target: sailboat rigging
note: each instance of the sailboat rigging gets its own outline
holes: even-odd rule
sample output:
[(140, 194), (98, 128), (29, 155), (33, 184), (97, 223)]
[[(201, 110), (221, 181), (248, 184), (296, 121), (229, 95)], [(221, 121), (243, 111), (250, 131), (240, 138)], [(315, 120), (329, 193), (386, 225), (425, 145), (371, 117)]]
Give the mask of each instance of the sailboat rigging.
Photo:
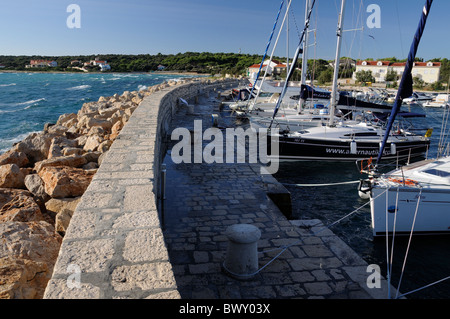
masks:
[[(278, 135), (279, 143), (279, 160), (311, 160), (352, 161), (366, 159), (377, 156), (385, 133), (384, 129), (381, 125), (362, 119), (349, 120), (341, 116), (337, 118), (336, 106), (340, 100), (345, 101), (339, 92), (337, 86), (344, 14), (345, 0), (341, 0), (341, 8), (338, 21), (336, 55), (333, 83), (333, 87), (330, 97), (330, 110), (324, 110), (323, 117), (317, 117), (317, 115), (303, 115), (302, 119), (295, 116), (288, 116), (283, 120), (279, 120), (276, 116), (280, 108), (281, 102), (287, 90), (288, 82), (292, 75), (299, 56), (302, 51), (303, 40), (308, 28), (311, 14), (315, 1), (312, 2), (305, 22), (305, 26), (285, 83), (273, 112), (272, 116), (268, 125), (269, 131), (268, 138), (272, 134), (270, 130), (274, 124), (278, 125), (279, 131)], [(399, 128), (394, 132), (389, 132), (386, 142), (391, 145), (389, 149), (383, 150), (385, 159), (404, 159), (414, 155), (422, 156), (427, 152), (430, 141), (426, 136), (421, 136)], [(379, 110), (386, 112), (386, 106), (382, 105)]]
[[(388, 234), (406, 235), (411, 234), (450, 234), (450, 216), (448, 212), (450, 208), (450, 156), (443, 156), (438, 148), (438, 155), (436, 159), (427, 159), (404, 166), (383, 174), (378, 173), (382, 156), (382, 151), (385, 146), (386, 137), (380, 147), (380, 154), (373, 170), (369, 172), (369, 181), (373, 235), (378, 236)], [(410, 77), (417, 49), (424, 30), (430, 9), (433, 0), (427, 0), (422, 13), (421, 19), (412, 43), (402, 80), (397, 94), (396, 101), (390, 117), (386, 131), (387, 134), (398, 112), (398, 108), (403, 98), (409, 96), (411, 91)], [(385, 192), (386, 196), (377, 196)], [(447, 119), (443, 118), (443, 126)], [(443, 130), (442, 134), (447, 134)]]

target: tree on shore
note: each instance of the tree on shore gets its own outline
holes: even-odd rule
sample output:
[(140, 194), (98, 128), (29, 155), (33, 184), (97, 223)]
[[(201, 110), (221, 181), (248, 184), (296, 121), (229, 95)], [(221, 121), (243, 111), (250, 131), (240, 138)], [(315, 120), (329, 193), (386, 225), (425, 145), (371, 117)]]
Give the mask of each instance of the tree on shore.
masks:
[(371, 71), (367, 70), (362, 70), (357, 72), (356, 71), (355, 76), (357, 81), (362, 83), (369, 82), (375, 82), (375, 78), (373, 76)]

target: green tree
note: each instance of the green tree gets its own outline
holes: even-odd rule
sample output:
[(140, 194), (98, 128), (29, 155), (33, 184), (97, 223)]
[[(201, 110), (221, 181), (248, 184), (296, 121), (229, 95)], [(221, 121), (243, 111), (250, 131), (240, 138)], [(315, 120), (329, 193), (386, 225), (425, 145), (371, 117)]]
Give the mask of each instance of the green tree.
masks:
[(433, 83), (430, 86), (430, 88), (434, 91), (439, 91), (444, 90), (443, 82), (445, 81), (437, 81)]
[(334, 72), (332, 68), (330, 67), (321, 72), (318, 78), (318, 80), (319, 84), (323, 84), (331, 82), (333, 78), (333, 74)]
[(425, 86), (425, 82), (420, 78), (416, 76), (417, 77), (413, 77), (413, 87), (421, 89), (422, 88)]
[(386, 73), (385, 81), (390, 82), (396, 81), (398, 80), (398, 76), (396, 72), (395, 71), (391, 69), (392, 70), (388, 70), (387, 75)]
[(357, 72), (356, 72), (355, 76), (357, 81), (362, 83), (369, 82), (375, 82), (375, 79), (372, 74), (371, 71), (367, 70), (362, 70)]

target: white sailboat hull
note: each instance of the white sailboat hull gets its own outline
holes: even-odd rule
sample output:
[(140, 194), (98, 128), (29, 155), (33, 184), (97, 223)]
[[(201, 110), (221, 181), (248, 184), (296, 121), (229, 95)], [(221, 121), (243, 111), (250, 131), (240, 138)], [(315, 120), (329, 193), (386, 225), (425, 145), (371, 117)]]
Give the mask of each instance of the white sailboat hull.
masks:
[(372, 227), (374, 236), (385, 236), (387, 231), (391, 235), (395, 232), (396, 235), (409, 235), (412, 229), (415, 235), (420, 234), (450, 234), (450, 190), (422, 190), (418, 204), (419, 192), (417, 189), (412, 189), (408, 187), (403, 187), (398, 189), (398, 200), (397, 197), (397, 188), (391, 188), (387, 191), (382, 187), (376, 187), (372, 189), (371, 208)]
[(370, 195), (370, 199), (373, 235), (377, 236), (394, 233), (399, 235), (408, 234), (412, 231), (416, 234), (450, 234), (450, 157), (444, 157), (437, 160), (426, 160), (411, 164), (385, 174), (373, 180)]

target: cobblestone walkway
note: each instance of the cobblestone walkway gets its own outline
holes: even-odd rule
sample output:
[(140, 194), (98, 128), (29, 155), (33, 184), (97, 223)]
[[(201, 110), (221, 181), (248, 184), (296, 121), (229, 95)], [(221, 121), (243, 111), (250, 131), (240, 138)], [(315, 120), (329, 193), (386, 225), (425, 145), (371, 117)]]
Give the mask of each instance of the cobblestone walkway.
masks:
[[(164, 204), (164, 234), (179, 293), (184, 299), (251, 299), (255, 298), (276, 299), (294, 298), (357, 299), (386, 298), (387, 285), (384, 280), (381, 289), (368, 289), (366, 283), (368, 275), (366, 263), (342, 241), (330, 231), (324, 228), (320, 220), (296, 221), (289, 221), (267, 196), (267, 185), (276, 181), (270, 176), (262, 177), (258, 164), (173, 164), (169, 153), (165, 160), (167, 167), (167, 189)], [(260, 272), (250, 280), (239, 280), (232, 278), (223, 272), (222, 265), (225, 259), (228, 241), (224, 234), (228, 226), (242, 223), (256, 225), (262, 234), (258, 244)], [(202, 119), (203, 130), (211, 126), (211, 116), (217, 103), (213, 98), (205, 97), (195, 106), (194, 115), (188, 115), (182, 109), (172, 124), (172, 128), (183, 127), (193, 130), (194, 120)], [(230, 113), (225, 110), (221, 113), (221, 121), (231, 124)]]

